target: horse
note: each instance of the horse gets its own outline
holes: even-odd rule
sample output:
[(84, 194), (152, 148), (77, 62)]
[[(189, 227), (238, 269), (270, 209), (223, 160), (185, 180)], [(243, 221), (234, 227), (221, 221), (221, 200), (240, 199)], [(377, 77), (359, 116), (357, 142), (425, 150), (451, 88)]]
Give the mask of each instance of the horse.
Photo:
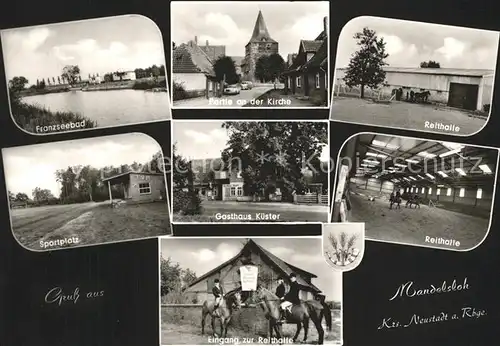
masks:
[(241, 297), (240, 288), (237, 288), (227, 293), (221, 300), (218, 307), (214, 309), (215, 305), (215, 301), (204, 301), (202, 308), (202, 313), (201, 330), (202, 335), (204, 334), (205, 322), (207, 315), (211, 314), (211, 324), (213, 333), (215, 337), (217, 336), (216, 332), (215, 323), (215, 319), (218, 318), (220, 322), (221, 326), (221, 337), (225, 338), (227, 335), (227, 328), (230, 321), (233, 313), (241, 308), (242, 301)]
[(420, 208), (420, 197), (417, 195), (413, 196), (409, 196), (409, 197), (406, 203), (406, 209), (409, 205), (411, 209), (413, 204), (414, 205), (416, 209), (417, 207)]
[[(326, 303), (315, 300), (310, 300), (306, 301), (302, 301), (298, 304), (292, 305), (291, 312), (287, 314), (287, 323), (295, 323), (297, 327), (296, 333), (293, 338), (293, 342), (296, 342), (301, 330), (302, 326), (304, 327), (304, 335), (303, 342), (306, 343), (308, 334), (309, 325), (309, 321), (312, 320), (318, 332), (318, 344), (323, 344), (324, 340), (324, 330), (321, 323), (324, 316), (329, 331), (332, 331), (332, 316), (330, 308)], [(281, 321), (280, 305), (281, 301), (274, 293), (259, 285), (255, 292), (258, 300), (264, 305), (266, 317), (269, 322), (269, 337), (272, 338), (274, 329), (278, 339), (283, 337)]]
[(398, 209), (402, 208), (400, 206), (401, 200), (401, 196), (396, 194), (391, 194), (389, 201), (390, 201), (390, 209), (392, 209), (393, 205), (396, 204)]
[(422, 91), (424, 92), (419, 92), (415, 93), (415, 98), (416, 102), (428, 102), (428, 99), (431, 94), (429, 91)]

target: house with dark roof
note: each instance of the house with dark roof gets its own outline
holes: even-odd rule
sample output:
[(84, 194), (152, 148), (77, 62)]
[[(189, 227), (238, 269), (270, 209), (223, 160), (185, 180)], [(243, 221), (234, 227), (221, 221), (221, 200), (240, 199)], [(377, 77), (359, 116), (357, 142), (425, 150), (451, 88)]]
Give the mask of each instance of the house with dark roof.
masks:
[[(173, 82), (182, 88), (185, 92), (184, 98), (197, 97), (203, 96), (207, 97), (216, 96), (220, 87), (215, 78), (215, 73), (213, 67), (213, 61), (211, 57), (215, 57), (218, 54), (225, 53), (225, 46), (223, 50), (219, 47), (199, 47), (196, 36), (195, 39), (180, 45), (173, 50), (172, 63), (172, 74)], [(175, 86), (174, 84), (174, 100), (176, 99)]]
[(266, 25), (262, 12), (259, 11), (251, 37), (245, 48), (245, 56), (241, 64), (242, 80), (256, 82), (255, 72), (258, 60), (263, 56), (275, 54), (279, 53), (279, 43), (271, 37)]
[(285, 89), (290, 93), (296, 95), (310, 98), (315, 100), (318, 105), (326, 105), (328, 100), (328, 20), (326, 16), (323, 22), (324, 30), (313, 40), (301, 40), (297, 54), (288, 54), (287, 67), (283, 75), (285, 78)]
[(241, 251), (235, 256), (219, 265), (213, 269), (199, 277), (186, 288), (184, 293), (195, 295), (199, 303), (210, 298), (215, 279), (219, 279), (222, 287), (227, 292), (241, 286), (241, 282), (239, 268), (245, 265), (253, 265), (258, 267), (258, 283), (268, 289), (274, 292), (277, 286), (277, 278), (284, 277), (285, 285), (289, 285), (289, 276), (293, 271), (297, 276), (297, 282), (301, 285), (300, 299), (305, 300), (315, 299), (322, 291), (312, 282), (316, 275), (283, 260), (258, 244), (255, 240), (249, 239), (242, 247)]

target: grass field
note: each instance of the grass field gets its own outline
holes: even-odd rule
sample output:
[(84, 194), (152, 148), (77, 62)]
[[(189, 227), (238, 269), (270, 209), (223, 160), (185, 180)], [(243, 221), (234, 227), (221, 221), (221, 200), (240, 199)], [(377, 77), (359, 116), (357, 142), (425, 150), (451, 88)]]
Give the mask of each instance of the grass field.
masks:
[(89, 202), (77, 204), (49, 206), (11, 210), (12, 229), (15, 236), (22, 245), (34, 250), (41, 250), (40, 241), (47, 241), (72, 237), (79, 237), (79, 245), (96, 244), (171, 234), (167, 204), (153, 203), (129, 205), (123, 205), (117, 208), (111, 208), (108, 202)]
[[(214, 342), (209, 340), (212, 336), (211, 321), (208, 316), (206, 320), (205, 335), (201, 335), (201, 307), (192, 308), (162, 307), (161, 314), (161, 345), (184, 344), (192, 345), (205, 344), (213, 344)], [(228, 338), (232, 338), (239, 339), (240, 343), (244, 343), (244, 338), (258, 340), (259, 336), (264, 338), (268, 336), (268, 323), (260, 309), (256, 308), (244, 308), (234, 314), (228, 329)], [(323, 320), (323, 327), (325, 330), (325, 344), (335, 344), (340, 342), (341, 336), (340, 311), (333, 311), (333, 325), (331, 333), (328, 331)], [(318, 335), (315, 327), (311, 322), (309, 328), (307, 343), (312, 344), (317, 343)], [(292, 324), (287, 324), (283, 326), (283, 337), (290, 338), (294, 336), (296, 330), (296, 326)], [(303, 329), (300, 334), (297, 342), (302, 341), (304, 333)], [(217, 333), (220, 333), (220, 324), (216, 322)]]

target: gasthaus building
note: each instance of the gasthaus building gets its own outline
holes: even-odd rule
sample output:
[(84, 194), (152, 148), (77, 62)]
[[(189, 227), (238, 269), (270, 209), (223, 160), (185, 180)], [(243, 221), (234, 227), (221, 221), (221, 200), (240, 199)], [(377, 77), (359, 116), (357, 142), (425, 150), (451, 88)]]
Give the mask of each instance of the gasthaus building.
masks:
[[(406, 97), (406, 93), (429, 91), (430, 93), (428, 101), (438, 103), (445, 104), (451, 107), (474, 111), (475, 110), (485, 111), (491, 103), (494, 79), (494, 70), (476, 69), (431, 68), (393, 67), (387, 66), (384, 69), (386, 76), (385, 84), (382, 88), (383, 94), (391, 94), (393, 89), (403, 89), (403, 98)], [(337, 68), (335, 78), (337, 85), (345, 85), (343, 79), (345, 75), (346, 68)]]

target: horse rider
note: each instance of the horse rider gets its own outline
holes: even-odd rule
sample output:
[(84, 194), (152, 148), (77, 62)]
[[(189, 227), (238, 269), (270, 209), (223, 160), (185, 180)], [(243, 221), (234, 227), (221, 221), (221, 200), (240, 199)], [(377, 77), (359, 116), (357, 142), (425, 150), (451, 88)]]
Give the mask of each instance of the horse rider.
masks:
[[(282, 277), (280, 277), (277, 279), (278, 285), (276, 289), (275, 294), (278, 298), (280, 300), (280, 304), (284, 301), (286, 292), (286, 288), (284, 284), (284, 278)], [(282, 311), (280, 311), (282, 316), (281, 317), (280, 319), (283, 319), (283, 315)]]
[(290, 287), (288, 293), (285, 294), (283, 301), (280, 305), (282, 312), (286, 312), (287, 310), (291, 313), (291, 309), (294, 304), (300, 304), (299, 291), (300, 293), (300, 286), (298, 282), (297, 281), (296, 274), (292, 272), (289, 276), (290, 282)]
[(215, 298), (214, 310), (216, 310), (221, 302), (224, 295), (224, 293), (222, 288), (220, 285), (220, 281), (219, 279), (215, 279), (214, 281), (214, 285), (212, 289), (212, 292)]

